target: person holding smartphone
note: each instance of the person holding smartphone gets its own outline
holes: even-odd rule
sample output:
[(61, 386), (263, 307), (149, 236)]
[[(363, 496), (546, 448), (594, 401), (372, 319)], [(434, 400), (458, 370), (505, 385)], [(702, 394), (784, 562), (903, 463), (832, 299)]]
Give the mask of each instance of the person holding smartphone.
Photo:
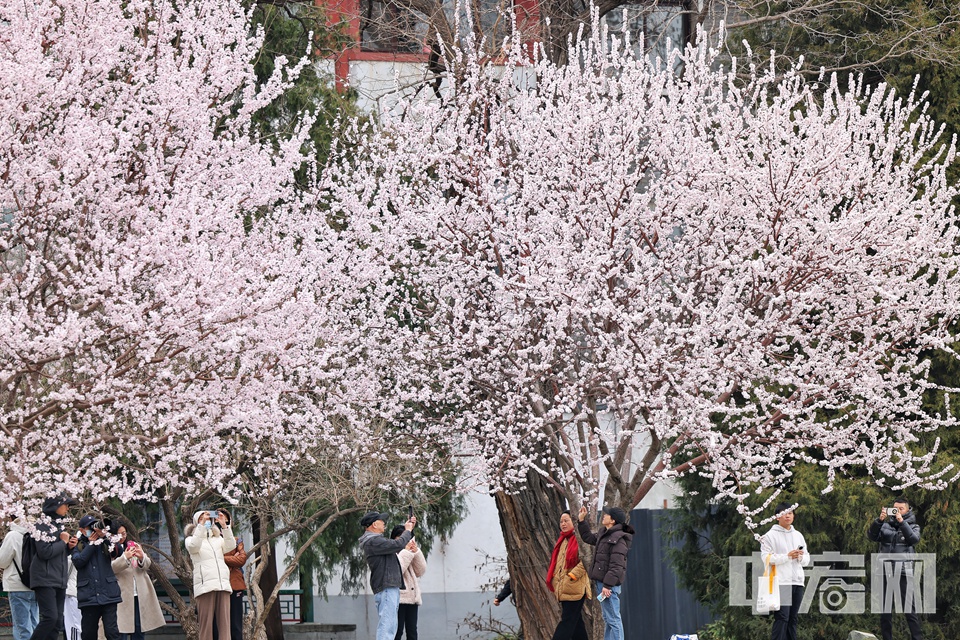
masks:
[(151, 558), (143, 552), (142, 548), (124, 524), (117, 527), (118, 540), (114, 548), (119, 552), (111, 564), (121, 589), (122, 601), (118, 606), (118, 627), (121, 634), (121, 640), (144, 640), (144, 632), (165, 626), (165, 621), (155, 589), (148, 572), (152, 564)]
[(604, 640), (623, 640), (624, 636), (619, 597), (626, 574), (627, 557), (635, 531), (627, 522), (627, 514), (624, 509), (614, 506), (607, 506), (602, 509), (601, 528), (595, 535), (586, 521), (587, 508), (582, 506), (578, 513), (578, 529), (583, 542), (596, 546), (593, 562), (588, 574), (589, 578), (596, 582), (597, 599), (601, 606), (601, 611), (604, 621)]
[(589, 640), (581, 613), (584, 605), (592, 596), (589, 577), (580, 556), (579, 547), (572, 518), (569, 511), (563, 511), (559, 518), (560, 533), (552, 551), (551, 558), (546, 577), (547, 587), (554, 593), (561, 608), (561, 618), (555, 630), (552, 640)]
[[(401, 640), (405, 631), (407, 640), (418, 640), (418, 618), (419, 608), (422, 604), (422, 595), (419, 580), (425, 573), (427, 568), (425, 558), (416, 541), (412, 538), (397, 555), (401, 568), (403, 585), (400, 592), (400, 603), (398, 609), (398, 628), (393, 640)], [(393, 529), (390, 536), (392, 540), (398, 539), (405, 531), (405, 525), (396, 525)], [(408, 510), (408, 518), (412, 517), (412, 510)]]
[(193, 565), (194, 600), (197, 605), (199, 633), (199, 640), (214, 640), (214, 619), (217, 626), (219, 640), (230, 640), (230, 598), (232, 591), (229, 569), (224, 560), (224, 555), (236, 548), (236, 540), (226, 516), (222, 513), (204, 510), (196, 512), (193, 517), (193, 523), (185, 528), (185, 547), (190, 554)]
[(370, 571), (370, 583), (378, 613), (378, 625), (376, 633), (376, 640), (394, 640), (398, 626), (398, 615), (401, 589), (404, 585), (401, 565), (397, 554), (406, 547), (413, 537), (413, 531), (417, 518), (411, 515), (403, 526), (404, 530), (396, 539), (390, 540), (384, 536), (386, 522), (389, 518), (388, 514), (374, 511), (365, 514), (361, 519), (360, 524), (364, 531), (358, 541), (362, 549)]
[[(885, 554), (903, 554), (905, 558), (914, 555), (916, 546), (920, 541), (920, 527), (908, 501), (901, 496), (895, 500), (892, 507), (883, 506), (877, 519), (872, 522), (867, 531), (868, 539), (879, 544), (879, 552)], [(894, 563), (890, 575), (900, 577), (896, 584), (884, 584), (888, 588), (899, 589), (904, 613), (912, 640), (922, 640), (922, 633), (916, 609), (916, 598), (908, 598), (908, 594), (915, 594), (914, 573), (914, 562), (905, 559)], [(884, 597), (885, 608), (880, 615), (880, 626), (882, 640), (892, 640), (893, 634), (892, 612), (886, 602), (892, 604), (894, 598)]]
[(35, 527), (41, 536), (35, 541), (36, 555), (29, 569), (29, 584), (35, 595), (39, 612), (39, 620), (29, 640), (57, 640), (63, 625), (64, 606), (68, 577), (68, 557), (76, 547), (78, 540), (64, 528), (65, 521), (69, 514), (69, 509), (79, 503), (69, 495), (61, 494), (46, 498), (42, 508), (43, 518)]
[(799, 608), (802, 602), (804, 590), (804, 567), (809, 564), (810, 556), (803, 535), (793, 526), (795, 505), (783, 502), (776, 506), (775, 515), (777, 522), (761, 539), (761, 553), (764, 561), (775, 567), (780, 583), (780, 609), (773, 612), (774, 619), (771, 635), (771, 640), (796, 640)]

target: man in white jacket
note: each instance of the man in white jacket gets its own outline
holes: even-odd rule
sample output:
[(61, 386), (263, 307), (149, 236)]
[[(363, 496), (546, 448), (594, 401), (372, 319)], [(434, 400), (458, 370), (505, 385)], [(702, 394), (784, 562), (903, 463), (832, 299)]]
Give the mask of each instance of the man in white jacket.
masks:
[(0, 550), (0, 569), (3, 573), (2, 582), (3, 591), (7, 592), (10, 605), (14, 640), (28, 640), (32, 634), (39, 621), (39, 613), (37, 601), (34, 592), (23, 584), (21, 580), (21, 553), (23, 537), (27, 530), (19, 524), (15, 523), (10, 525), (10, 529), (4, 538)]
[(781, 608), (773, 612), (774, 619), (771, 640), (796, 640), (797, 636), (796, 630), (799, 608), (803, 599), (804, 575), (803, 567), (808, 565), (810, 557), (803, 535), (793, 527), (795, 505), (788, 503), (780, 503), (776, 508), (777, 523), (761, 539), (761, 554), (764, 561), (770, 563), (772, 571), (775, 567), (780, 584)]

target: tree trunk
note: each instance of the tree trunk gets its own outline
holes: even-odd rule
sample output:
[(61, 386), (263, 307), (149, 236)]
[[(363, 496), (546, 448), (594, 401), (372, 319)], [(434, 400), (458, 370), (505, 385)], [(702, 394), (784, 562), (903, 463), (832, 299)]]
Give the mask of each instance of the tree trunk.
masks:
[[(193, 598), (192, 564), (190, 558), (183, 545), (183, 541), (180, 535), (181, 526), (176, 496), (158, 495), (158, 502), (167, 533), (170, 549), (168, 560), (176, 575), (189, 592), (189, 597), (185, 598), (179, 594), (164, 571), (161, 563), (152, 562), (149, 572), (159, 587), (171, 599), (171, 607), (161, 603), (161, 607), (176, 617), (187, 640), (197, 640), (199, 633), (198, 619)], [(152, 548), (153, 553), (160, 553), (159, 548)], [(150, 550), (149, 544), (146, 548)]]
[[(559, 515), (568, 508), (564, 495), (553, 486), (546, 483), (538, 473), (529, 472), (525, 489), (515, 494), (496, 492), (495, 497), (507, 551), (508, 569), (524, 640), (550, 640), (560, 619), (560, 607), (554, 594), (546, 586), (546, 576), (553, 548), (559, 534)], [(584, 618), (588, 633), (593, 637), (591, 630), (594, 616), (589, 603), (584, 608)], [(599, 628), (602, 636), (602, 622)]]
[[(263, 598), (268, 598), (272, 594), (278, 582), (278, 574), (276, 566), (276, 558), (274, 546), (272, 542), (259, 550), (258, 555), (266, 552), (268, 555), (267, 562), (258, 584)], [(283, 640), (283, 629), (278, 598), (270, 609), (264, 623), (267, 640)], [(254, 536), (254, 545), (259, 544), (261, 525), (258, 517), (253, 517), (251, 522)]]

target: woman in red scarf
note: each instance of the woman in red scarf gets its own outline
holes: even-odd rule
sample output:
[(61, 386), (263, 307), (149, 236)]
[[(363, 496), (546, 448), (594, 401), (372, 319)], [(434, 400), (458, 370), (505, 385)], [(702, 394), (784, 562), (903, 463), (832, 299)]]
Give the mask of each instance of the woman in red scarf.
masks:
[(589, 640), (582, 617), (582, 610), (586, 600), (592, 598), (592, 593), (585, 567), (580, 559), (578, 543), (572, 518), (569, 511), (564, 511), (560, 518), (560, 535), (554, 547), (546, 579), (547, 586), (554, 592), (561, 605), (561, 619), (551, 640)]

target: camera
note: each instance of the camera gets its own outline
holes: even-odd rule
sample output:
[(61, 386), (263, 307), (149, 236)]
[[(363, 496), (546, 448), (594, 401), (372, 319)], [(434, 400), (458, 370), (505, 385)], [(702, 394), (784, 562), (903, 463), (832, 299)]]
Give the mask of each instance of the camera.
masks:
[(891, 507), (893, 508), (887, 508), (886, 511), (887, 516), (891, 516), (895, 517), (900, 514), (899, 513), (899, 509), (895, 507)]
[(845, 614), (864, 614), (866, 601), (865, 596), (865, 585), (858, 583), (849, 583), (841, 578), (827, 578), (819, 585), (820, 597), (820, 613), (832, 615)]

